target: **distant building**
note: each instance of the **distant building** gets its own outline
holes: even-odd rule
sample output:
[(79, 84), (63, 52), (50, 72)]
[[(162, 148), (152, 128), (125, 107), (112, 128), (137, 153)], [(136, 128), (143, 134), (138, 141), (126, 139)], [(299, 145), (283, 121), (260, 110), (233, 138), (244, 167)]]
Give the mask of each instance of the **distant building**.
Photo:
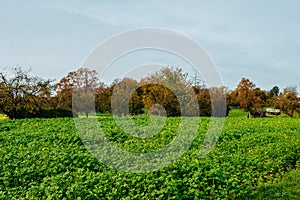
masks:
[(278, 115), (282, 114), (281, 113), (280, 109), (268, 108), (266, 108), (266, 112), (269, 114)]

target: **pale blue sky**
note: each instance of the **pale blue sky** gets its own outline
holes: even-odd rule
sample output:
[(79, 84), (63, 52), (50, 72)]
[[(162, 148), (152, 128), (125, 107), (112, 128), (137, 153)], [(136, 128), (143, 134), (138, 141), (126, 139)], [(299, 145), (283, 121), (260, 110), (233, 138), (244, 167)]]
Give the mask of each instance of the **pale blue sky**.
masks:
[[(282, 88), (288, 86), (297, 86), (299, 92), (300, 84), (300, 57), (299, 53), (300, 45), (300, 1), (295, 0), (283, 1), (260, 0), (238, 1), (200, 1), (196, 0), (186, 1), (143, 1), (139, 0), (133, 1), (86, 1), (66, 1), (60, 0), (38, 1), (24, 0), (12, 1), (1, 1), (0, 14), (0, 69), (18, 66), (26, 68), (32, 68), (32, 72), (46, 78), (54, 78), (58, 80), (69, 72), (78, 68), (90, 52), (101, 42), (111, 36), (130, 29), (145, 27), (158, 27), (172, 29), (183, 33), (197, 41), (205, 48), (216, 64), (223, 78), (225, 85), (234, 88), (243, 76), (249, 78), (258, 86), (264, 89), (271, 89), (275, 84)], [(154, 58), (152, 54), (147, 57), (156, 61), (170, 65), (183, 65), (175, 59)], [(117, 72), (112, 70), (107, 76), (118, 78)]]

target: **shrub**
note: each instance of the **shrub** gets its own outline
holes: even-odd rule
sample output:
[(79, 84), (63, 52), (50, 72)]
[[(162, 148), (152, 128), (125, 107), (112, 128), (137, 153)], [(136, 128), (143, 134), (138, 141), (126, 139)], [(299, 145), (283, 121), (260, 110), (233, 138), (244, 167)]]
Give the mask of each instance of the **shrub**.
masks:
[(58, 108), (56, 109), (42, 109), (36, 112), (31, 112), (24, 109), (13, 110), (7, 113), (4, 113), (11, 119), (15, 119), (34, 118), (54, 118), (73, 117), (78, 117), (78, 115), (76, 111), (72, 112), (72, 110), (63, 108)]
[(68, 109), (60, 108), (56, 108), (58, 109), (47, 109), (49, 110), (44, 109), (39, 112), (39, 116), (37, 117), (44, 118), (48, 118), (65, 117), (78, 117), (78, 114), (76, 112), (72, 112), (72, 110)]

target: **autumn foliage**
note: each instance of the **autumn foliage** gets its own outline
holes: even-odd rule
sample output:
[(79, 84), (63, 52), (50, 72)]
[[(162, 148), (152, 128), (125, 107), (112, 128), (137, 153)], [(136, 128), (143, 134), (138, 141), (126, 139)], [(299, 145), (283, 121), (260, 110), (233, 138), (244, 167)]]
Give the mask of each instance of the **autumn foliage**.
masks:
[[(95, 111), (100, 113), (104, 113), (122, 115), (132, 115), (149, 114), (173, 116), (217, 116), (222, 117), (227, 115), (230, 108), (239, 108), (248, 111), (253, 111), (262, 109), (268, 106), (279, 108), (284, 113), (292, 117), (300, 112), (299, 99), (296, 88), (292, 87), (285, 88), (281, 93), (276, 85), (269, 91), (262, 90), (247, 78), (242, 78), (240, 82), (234, 90), (229, 90), (225, 87), (217, 88), (208, 88), (203, 86), (193, 85), (186, 73), (183, 73), (182, 69), (164, 68), (159, 71), (153, 73), (139, 81), (128, 78), (121, 79), (114, 81), (111, 85), (107, 85), (99, 81), (97, 71), (86, 68), (81, 68), (76, 71), (70, 72), (57, 83), (51, 80), (47, 80), (34, 76), (30, 75), (29, 71), (25, 71), (20, 68), (15, 68), (11, 76), (5, 72), (0, 73), (0, 112), (7, 114), (11, 118), (44, 117), (69, 117), (76, 116), (76, 112), (82, 112), (88, 117), (90, 112)], [(193, 107), (196, 101), (197, 108)]]

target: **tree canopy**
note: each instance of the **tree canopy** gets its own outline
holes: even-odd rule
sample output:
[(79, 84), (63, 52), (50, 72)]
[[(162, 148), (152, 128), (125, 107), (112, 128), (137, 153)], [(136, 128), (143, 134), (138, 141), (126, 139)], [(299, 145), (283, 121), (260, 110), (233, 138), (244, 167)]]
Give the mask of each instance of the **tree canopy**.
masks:
[[(296, 87), (286, 87), (281, 93), (278, 86), (275, 86), (268, 91), (262, 90), (247, 78), (242, 78), (237, 87), (233, 90), (229, 90), (225, 87), (217, 88), (208, 88), (203, 85), (193, 85), (193, 80), (179, 68), (168, 68), (166, 67), (147, 76), (139, 81), (129, 78), (118, 79), (110, 85), (106, 85), (99, 81), (97, 71), (86, 68), (79, 68), (78, 70), (70, 72), (57, 83), (55, 85), (52, 80), (45, 80), (19, 68), (14, 68), (10, 74), (3, 72), (0, 73), (0, 112), (7, 114), (11, 118), (41, 117), (64, 116), (72, 116), (72, 113), (83, 112), (88, 118), (89, 112), (94, 111), (104, 113), (118, 113), (118, 115), (128, 115), (149, 114), (173, 116), (222, 116), (227, 115), (230, 107), (237, 107), (249, 111), (254, 111), (269, 106), (278, 108), (284, 113), (291, 117), (300, 112), (300, 99), (297, 92)], [(224, 100), (228, 101), (226, 106), (223, 104)], [(224, 106), (226, 107), (226, 113), (222, 110)], [(212, 113), (213, 109), (216, 113)]]

